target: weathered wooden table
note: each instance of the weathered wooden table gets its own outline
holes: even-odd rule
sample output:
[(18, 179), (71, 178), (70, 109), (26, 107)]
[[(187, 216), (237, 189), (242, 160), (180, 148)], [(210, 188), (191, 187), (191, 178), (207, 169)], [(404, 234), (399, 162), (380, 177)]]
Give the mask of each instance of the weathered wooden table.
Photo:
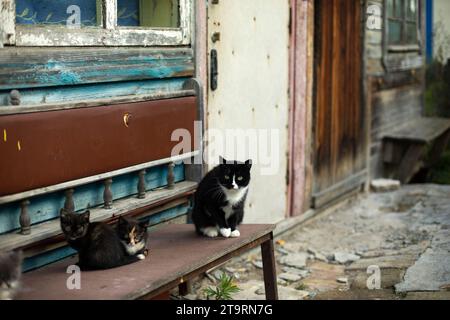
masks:
[(162, 227), (149, 233), (149, 256), (145, 260), (122, 267), (106, 270), (81, 272), (81, 289), (68, 289), (66, 284), (71, 274), (67, 272), (67, 267), (78, 262), (76, 257), (61, 261), (23, 275), (22, 286), (18, 299), (41, 299), (48, 300), (71, 299), (152, 299), (161, 295), (178, 286), (182, 289), (184, 284), (196, 276), (215, 266), (220, 264), (254, 247), (261, 246), (263, 263), (266, 298), (270, 300), (278, 299), (273, 241), (273, 233), (274, 225), (244, 225), (240, 227), (241, 234), (240, 238), (215, 238), (211, 239), (198, 236), (194, 231), (193, 225), (180, 224), (175, 224)]

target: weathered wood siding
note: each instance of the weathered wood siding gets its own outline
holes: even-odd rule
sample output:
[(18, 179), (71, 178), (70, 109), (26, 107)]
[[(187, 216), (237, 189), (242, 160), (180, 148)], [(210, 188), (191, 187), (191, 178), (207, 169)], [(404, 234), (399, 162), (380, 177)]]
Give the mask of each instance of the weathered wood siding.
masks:
[(316, 2), (316, 22), (315, 105), (315, 139), (314, 206), (319, 207), (356, 187), (360, 184), (360, 174), (365, 168), (365, 115), (364, 108), (361, 102), (362, 74), (361, 8), (359, 0), (322, 0)]
[(26, 88), (72, 85), (109, 82), (143, 80), (192, 76), (194, 71), (193, 54), (192, 49), (179, 48), (160, 50), (148, 48), (99, 48), (95, 49), (59, 48), (3, 48), (0, 54), (0, 90)]
[[(384, 133), (391, 129), (399, 126), (421, 115), (423, 106), (424, 62), (424, 41), (420, 50), (415, 52), (407, 52), (387, 53), (384, 42), (385, 25), (381, 14), (381, 29), (369, 28), (368, 19), (373, 18), (373, 14), (368, 12), (369, 6), (375, 5), (383, 15), (385, 0), (367, 0), (366, 4), (365, 51), (365, 65), (366, 75), (365, 79), (367, 98), (366, 102), (370, 112), (371, 117), (370, 130), (371, 134), (370, 155), (370, 168), (371, 178), (378, 178), (383, 176), (381, 139)], [(419, 0), (423, 20), (425, 14), (424, 7), (424, 1)], [(424, 35), (423, 29), (421, 34), (422, 40)]]

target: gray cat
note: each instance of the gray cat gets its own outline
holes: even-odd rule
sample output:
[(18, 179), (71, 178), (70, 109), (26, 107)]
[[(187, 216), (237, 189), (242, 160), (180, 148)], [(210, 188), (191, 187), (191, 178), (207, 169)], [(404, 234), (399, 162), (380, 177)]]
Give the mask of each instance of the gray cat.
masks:
[(12, 300), (15, 296), (19, 288), (22, 271), (21, 267), (23, 258), (22, 251), (12, 251), (8, 252), (0, 252), (0, 300)]

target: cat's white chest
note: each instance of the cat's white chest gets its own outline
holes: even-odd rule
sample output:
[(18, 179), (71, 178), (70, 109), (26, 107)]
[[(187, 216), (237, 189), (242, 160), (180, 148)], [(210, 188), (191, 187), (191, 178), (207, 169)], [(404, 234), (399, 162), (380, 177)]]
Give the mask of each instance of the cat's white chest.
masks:
[(226, 206), (222, 207), (223, 212), (224, 210), (225, 216), (225, 218), (227, 221), (232, 214), (233, 212), (233, 207), (230, 203)]
[(226, 196), (228, 202), (227, 205), (221, 208), (224, 212), (225, 214), (225, 218), (228, 219), (233, 213), (233, 207), (241, 201), (247, 193), (248, 187), (236, 190), (232, 189), (231, 190), (224, 188), (223, 189), (224, 192)]
[(140, 242), (135, 244), (136, 245), (127, 244), (126, 242), (122, 241), (123, 245), (124, 245), (126, 250), (129, 255), (134, 255), (141, 250), (143, 250), (145, 247), (145, 242), (143, 241)]

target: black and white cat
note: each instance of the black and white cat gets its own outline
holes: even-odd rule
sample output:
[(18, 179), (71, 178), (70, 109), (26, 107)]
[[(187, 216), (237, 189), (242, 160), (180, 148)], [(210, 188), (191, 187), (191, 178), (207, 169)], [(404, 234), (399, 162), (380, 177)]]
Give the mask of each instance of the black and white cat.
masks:
[(209, 237), (217, 237), (219, 234), (226, 238), (231, 237), (239, 237), (240, 233), (237, 227), (242, 222), (244, 214), (244, 206), (248, 191), (250, 180), (251, 160), (248, 160), (243, 163), (236, 161), (228, 161), (220, 157), (220, 164), (205, 175), (198, 187), (194, 197), (194, 205), (192, 213), (192, 219), (195, 225), (197, 233)]
[(83, 270), (88, 270), (105, 269), (117, 267), (141, 260), (143, 257), (136, 255), (129, 255), (125, 248), (117, 231), (111, 226), (103, 222), (90, 223), (90, 211), (78, 214), (68, 212), (61, 208), (60, 217), (61, 227), (67, 241), (71, 247), (77, 250), (79, 258), (78, 266)]

